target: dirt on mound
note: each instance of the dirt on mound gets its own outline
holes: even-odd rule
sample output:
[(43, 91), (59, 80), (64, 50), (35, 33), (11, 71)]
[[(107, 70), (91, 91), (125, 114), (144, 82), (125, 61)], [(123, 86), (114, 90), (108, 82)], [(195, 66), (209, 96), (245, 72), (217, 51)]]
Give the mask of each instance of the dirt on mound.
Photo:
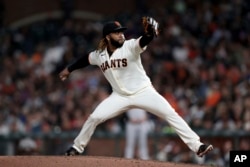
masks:
[(200, 165), (177, 163), (161, 162), (157, 161), (132, 159), (132, 160), (128, 159), (112, 157), (108, 157), (88, 156), (76, 156), (72, 157), (62, 156), (0, 156), (0, 166), (3, 167), (203, 167)]

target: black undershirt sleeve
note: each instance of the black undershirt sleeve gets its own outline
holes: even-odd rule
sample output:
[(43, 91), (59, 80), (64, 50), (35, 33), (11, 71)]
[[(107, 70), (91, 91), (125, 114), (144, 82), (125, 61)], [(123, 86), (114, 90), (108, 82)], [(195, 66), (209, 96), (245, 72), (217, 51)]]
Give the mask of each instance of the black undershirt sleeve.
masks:
[(154, 34), (152, 33), (148, 33), (150, 34), (144, 34), (141, 38), (139, 42), (141, 48), (145, 47), (147, 45), (153, 40), (154, 36)]
[(88, 58), (89, 55), (87, 54), (85, 55), (84, 55), (78, 58), (71, 63), (67, 66), (69, 72), (71, 72), (78, 69), (83, 68), (89, 65), (90, 65)]

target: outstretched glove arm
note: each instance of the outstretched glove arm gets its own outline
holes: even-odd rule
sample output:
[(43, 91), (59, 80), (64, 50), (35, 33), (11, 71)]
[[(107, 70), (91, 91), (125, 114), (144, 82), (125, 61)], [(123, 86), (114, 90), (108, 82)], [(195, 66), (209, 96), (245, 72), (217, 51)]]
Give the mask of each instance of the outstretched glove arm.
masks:
[(141, 47), (143, 48), (144, 47), (147, 45), (153, 40), (154, 36), (157, 37), (159, 34), (159, 25), (157, 21), (151, 17), (143, 17), (142, 19), (142, 23), (144, 31), (144, 35), (142, 37), (139, 42)]

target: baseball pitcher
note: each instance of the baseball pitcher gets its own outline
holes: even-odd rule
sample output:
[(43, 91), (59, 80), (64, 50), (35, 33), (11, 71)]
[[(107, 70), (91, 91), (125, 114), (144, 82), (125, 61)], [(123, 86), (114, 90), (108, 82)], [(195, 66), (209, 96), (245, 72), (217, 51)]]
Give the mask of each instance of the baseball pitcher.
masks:
[(65, 154), (70, 156), (82, 154), (97, 126), (107, 120), (117, 116), (130, 109), (131, 108), (140, 108), (149, 112), (167, 121), (171, 125), (182, 140), (191, 150), (201, 157), (213, 149), (212, 145), (202, 143), (199, 137), (177, 113), (164, 97), (161, 96), (154, 88), (149, 78), (144, 70), (141, 60), (141, 53), (145, 50), (147, 46), (155, 37), (159, 35), (158, 26), (159, 25), (157, 21), (151, 17), (143, 17), (142, 22), (144, 29), (144, 34), (136, 39), (125, 40), (124, 32), (127, 28), (122, 26), (118, 21), (109, 22), (104, 25), (103, 30), (103, 35), (96, 50), (93, 51), (88, 54), (81, 57), (70, 64), (63, 70), (62, 70), (59, 75), (62, 81), (68, 78), (71, 72), (89, 65), (95, 65), (99, 66), (103, 74), (111, 85), (113, 91), (110, 96), (100, 103), (86, 121), (77, 137), (76, 137), (72, 146), (67, 150)]

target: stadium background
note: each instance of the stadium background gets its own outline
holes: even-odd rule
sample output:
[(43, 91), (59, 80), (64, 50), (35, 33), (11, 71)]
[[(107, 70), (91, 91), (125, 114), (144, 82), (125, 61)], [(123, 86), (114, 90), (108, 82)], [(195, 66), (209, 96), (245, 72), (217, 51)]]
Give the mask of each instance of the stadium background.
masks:
[[(204, 1), (186, 0), (169, 1), (153, 0), (101, 1), (93, 0), (89, 2), (78, 0), (40, 0), (36, 1), (28, 0), (0, 0), (0, 77), (0, 155), (36, 154), (41, 155), (61, 155), (71, 143), (86, 118), (96, 105), (110, 93), (110, 88), (97, 68), (89, 68), (75, 72), (67, 82), (61, 82), (58, 77), (58, 72), (75, 57), (94, 49), (101, 35), (102, 23), (107, 20), (118, 20), (130, 29), (125, 33), (128, 38), (140, 35), (141, 29), (140, 18), (145, 15), (150, 15), (160, 22), (163, 30), (162, 35), (153, 42), (143, 56), (144, 66), (156, 89), (175, 107), (177, 111), (202, 138), (202, 139), (215, 145), (215, 151), (203, 159), (197, 159), (180, 140), (166, 123), (151, 115), (155, 125), (155, 130), (151, 133), (149, 146), (152, 159), (166, 161), (213, 164), (217, 166), (228, 166), (228, 150), (250, 150), (250, 98), (249, 94), (250, 58), (249, 42), (250, 38), (250, 12), (249, 3), (242, 0), (220, 1)], [(124, 114), (99, 126), (86, 151), (86, 155), (99, 155), (123, 157), (124, 144)]]

